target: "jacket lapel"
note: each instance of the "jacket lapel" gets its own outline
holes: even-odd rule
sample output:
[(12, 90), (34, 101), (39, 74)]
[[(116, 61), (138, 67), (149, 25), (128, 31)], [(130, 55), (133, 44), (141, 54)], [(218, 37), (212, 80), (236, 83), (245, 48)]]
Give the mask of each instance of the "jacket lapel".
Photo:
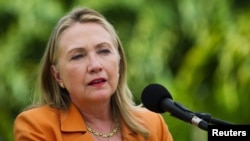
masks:
[(87, 131), (86, 128), (84, 121), (80, 113), (76, 107), (71, 103), (69, 107), (68, 111), (61, 111), (61, 131), (64, 132), (85, 132)]
[[(83, 140), (93, 141), (93, 139), (91, 135), (87, 132), (86, 126), (81, 114), (74, 104), (71, 103), (68, 110), (66, 111), (64, 110), (63, 112), (61, 109), (60, 114), (61, 131), (63, 134), (64, 137), (65, 136), (71, 137), (73, 138), (69, 140), (76, 141), (85, 141)], [(67, 133), (68, 134), (65, 134), (63, 133)]]

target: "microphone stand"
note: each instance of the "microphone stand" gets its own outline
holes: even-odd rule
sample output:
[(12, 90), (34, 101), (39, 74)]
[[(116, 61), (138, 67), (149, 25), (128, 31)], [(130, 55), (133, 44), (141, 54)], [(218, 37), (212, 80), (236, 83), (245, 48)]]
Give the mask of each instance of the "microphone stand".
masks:
[(218, 125), (233, 125), (233, 124), (216, 118), (214, 118), (210, 115), (212, 114), (207, 113), (203, 113), (193, 112), (191, 111), (187, 108), (180, 104), (176, 102), (174, 102), (175, 105), (184, 111), (196, 116), (196, 117), (200, 118), (206, 122), (202, 122), (205, 124), (205, 123), (208, 124), (208, 125), (204, 125), (204, 128), (202, 129), (207, 130), (207, 127), (209, 124)]
[(199, 113), (198, 112), (194, 113), (195, 115), (208, 122), (209, 123), (217, 125), (233, 125), (233, 124), (216, 118), (214, 118), (210, 115), (212, 114), (206, 113)]

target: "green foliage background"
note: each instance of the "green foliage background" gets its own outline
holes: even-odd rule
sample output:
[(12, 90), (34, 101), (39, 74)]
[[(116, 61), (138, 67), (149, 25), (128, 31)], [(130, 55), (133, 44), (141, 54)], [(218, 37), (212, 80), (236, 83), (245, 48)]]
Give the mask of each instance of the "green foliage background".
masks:
[[(129, 84), (135, 96), (136, 103), (140, 103), (140, 98), (141, 92), (146, 85), (150, 83), (159, 83), (165, 86), (171, 93), (175, 101), (181, 103), (193, 111), (210, 113), (213, 117), (237, 124), (250, 124), (250, 116), (248, 104), (250, 97), (250, 2), (246, 0), (156, 0), (122, 0), (124, 1), (110, 0), (101, 1), (93, 0), (53, 0), (32, 0), (28, 1), (14, 0), (5, 1), (0, 0), (0, 97), (0, 141), (13, 141), (12, 127), (14, 119), (21, 109), (28, 105), (30, 101), (36, 77), (36, 69), (51, 31), (58, 19), (73, 7), (78, 6), (85, 6), (93, 8), (102, 12), (115, 27), (122, 41), (126, 51), (128, 62), (128, 75)], [(164, 113), (163, 115), (176, 141), (207, 141), (207, 134), (205, 131), (172, 117), (168, 113)]]

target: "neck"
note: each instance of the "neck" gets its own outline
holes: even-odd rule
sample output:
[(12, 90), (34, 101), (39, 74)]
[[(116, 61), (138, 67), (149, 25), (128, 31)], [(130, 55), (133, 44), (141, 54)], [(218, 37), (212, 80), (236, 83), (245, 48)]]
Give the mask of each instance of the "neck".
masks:
[(85, 123), (88, 131), (93, 135), (99, 138), (109, 138), (114, 136), (119, 130), (119, 123), (112, 118), (113, 116), (111, 115), (107, 117), (109, 118), (104, 119), (100, 119), (101, 116), (98, 117), (92, 116), (94, 118), (87, 117), (89, 118), (85, 118)]
[(86, 101), (78, 101), (74, 102), (76, 106), (81, 113), (84, 118), (85, 119), (89, 120), (96, 119), (100, 119), (104, 120), (106, 119), (108, 120), (112, 114), (111, 109), (112, 109), (111, 105), (111, 101), (110, 100), (102, 101), (88, 101), (84, 100)]
[[(87, 105), (83, 106), (82, 104), (82, 107), (85, 107), (79, 109), (84, 119), (86, 128), (92, 135), (95, 139), (96, 140), (97, 139), (101, 141), (104, 140), (108, 140), (113, 141), (111, 140), (117, 141), (121, 141), (122, 137), (121, 135), (120, 128), (119, 118), (112, 110), (112, 105), (109, 103), (104, 103), (100, 105), (100, 102), (99, 104), (95, 104), (90, 106)], [(106, 134), (103, 136), (110, 136), (108, 137), (104, 137), (101, 135), (100, 134)], [(98, 136), (99, 133), (100, 136)]]
[(111, 104), (109, 102), (108, 104), (104, 104), (100, 105), (99, 104), (93, 105), (86, 107), (88, 106), (81, 106), (85, 108), (81, 108), (80, 110), (82, 115), (84, 119), (86, 124), (90, 127), (97, 130), (98, 131), (104, 130), (106, 127), (106, 131), (108, 131), (108, 132), (114, 128), (115, 124), (114, 118), (114, 114), (112, 110)]
[(91, 104), (91, 106), (83, 106), (79, 108), (81, 109), (79, 109), (81, 113), (85, 120), (87, 120), (89, 122), (95, 122), (99, 120), (103, 121), (107, 121), (112, 120), (113, 116), (113, 114), (111, 104), (107, 103), (109, 104)]
[(105, 101), (107, 102), (95, 103), (90, 103), (84, 102), (80, 105), (77, 106), (81, 113), (84, 119), (86, 125), (92, 129), (100, 133), (110, 133), (116, 126), (116, 122), (117, 121), (113, 120), (119, 118), (114, 116), (116, 116), (114, 112), (113, 114), (112, 108), (113, 109), (110, 101)]

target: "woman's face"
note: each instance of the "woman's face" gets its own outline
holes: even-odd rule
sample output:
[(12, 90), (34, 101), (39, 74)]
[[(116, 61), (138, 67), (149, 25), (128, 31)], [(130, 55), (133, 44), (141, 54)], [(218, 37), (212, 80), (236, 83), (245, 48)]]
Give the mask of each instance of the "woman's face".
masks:
[(116, 47), (115, 47), (110, 34), (101, 26), (95, 23), (76, 23), (70, 27), (63, 32), (60, 38), (59, 43), (59, 51), (58, 64), (51, 67), (52, 73), (59, 85), (63, 87), (68, 91), (73, 102), (78, 105), (81, 103), (89, 103), (105, 101), (109, 100), (112, 94), (114, 94), (118, 84), (119, 74), (119, 64), (120, 58)]

